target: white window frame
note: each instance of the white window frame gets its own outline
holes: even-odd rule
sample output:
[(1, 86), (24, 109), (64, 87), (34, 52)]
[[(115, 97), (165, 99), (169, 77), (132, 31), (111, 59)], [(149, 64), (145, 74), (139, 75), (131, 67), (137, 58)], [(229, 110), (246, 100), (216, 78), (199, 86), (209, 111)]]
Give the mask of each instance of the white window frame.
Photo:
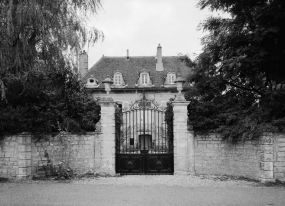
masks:
[(114, 76), (114, 81), (113, 79), (114, 85), (122, 85), (123, 84), (122, 75), (121, 73), (115, 73)]
[(149, 83), (149, 74), (147, 73), (141, 73), (141, 85), (148, 85)]
[(176, 77), (175, 73), (168, 73), (167, 78), (167, 83), (170, 84), (175, 84), (175, 81)]

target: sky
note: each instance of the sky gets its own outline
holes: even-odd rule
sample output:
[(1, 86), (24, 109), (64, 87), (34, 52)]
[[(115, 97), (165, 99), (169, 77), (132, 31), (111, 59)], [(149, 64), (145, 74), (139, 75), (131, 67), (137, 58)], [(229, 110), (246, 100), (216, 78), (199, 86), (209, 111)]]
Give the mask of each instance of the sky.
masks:
[(179, 54), (188, 54), (191, 58), (195, 58), (195, 54), (200, 54), (202, 47), (200, 43), (200, 38), (207, 34), (202, 31), (197, 29), (199, 23), (211, 15), (209, 9), (201, 10), (197, 7), (198, 0), (103, 0), (102, 7), (98, 12), (96, 16), (90, 18), (90, 25), (104, 32), (104, 40), (96, 42), (94, 46), (86, 46), (84, 49), (88, 52), (89, 58), (89, 68), (93, 66), (102, 56), (126, 56), (128, 48), (130, 56), (155, 56), (158, 44), (162, 44), (162, 56), (175, 56)]

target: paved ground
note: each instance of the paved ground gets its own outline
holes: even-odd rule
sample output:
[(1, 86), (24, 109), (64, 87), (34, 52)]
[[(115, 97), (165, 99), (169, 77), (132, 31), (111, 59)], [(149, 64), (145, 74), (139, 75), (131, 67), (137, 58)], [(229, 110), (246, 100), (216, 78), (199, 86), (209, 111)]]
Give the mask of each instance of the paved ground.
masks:
[(0, 183), (0, 206), (13, 205), (25, 206), (60, 205), (72, 205), (76, 206), (81, 205), (94, 205), (103, 206), (108, 205), (128, 206), (126, 205), (139, 206), (175, 205), (202, 206), (213, 206), (217, 205), (222, 206), (236, 205), (249, 206), (265, 206), (270, 205), (281, 206), (285, 205), (285, 186), (274, 186), (268, 187), (255, 182), (250, 182), (210, 176), (190, 177), (192, 176), (122, 176), (124, 177), (92, 178), (68, 182), (48, 181), (27, 181), (20, 183)]

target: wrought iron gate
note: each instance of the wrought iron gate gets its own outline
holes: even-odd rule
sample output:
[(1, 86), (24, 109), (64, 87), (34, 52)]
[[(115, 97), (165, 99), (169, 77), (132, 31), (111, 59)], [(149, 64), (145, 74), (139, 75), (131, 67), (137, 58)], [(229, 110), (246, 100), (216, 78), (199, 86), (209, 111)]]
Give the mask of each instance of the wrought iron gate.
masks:
[(160, 173), (169, 174), (173, 174), (174, 167), (173, 152), (173, 135), (169, 127), (165, 121), (165, 108), (159, 106), (153, 101), (146, 98), (145, 94), (143, 94), (142, 98), (134, 102), (127, 108), (117, 108), (116, 113), (116, 172), (122, 174), (156, 174)]

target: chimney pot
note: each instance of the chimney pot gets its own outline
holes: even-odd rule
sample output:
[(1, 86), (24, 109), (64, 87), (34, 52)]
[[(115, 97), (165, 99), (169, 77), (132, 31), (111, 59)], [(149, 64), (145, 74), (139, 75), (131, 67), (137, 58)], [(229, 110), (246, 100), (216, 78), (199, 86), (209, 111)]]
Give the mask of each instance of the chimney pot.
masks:
[(160, 44), (159, 44), (157, 48), (157, 54), (156, 58), (157, 60), (156, 67), (156, 71), (163, 71), (164, 69), (163, 70), (162, 55), (162, 48)]
[(126, 59), (129, 60), (129, 49), (127, 49), (127, 55)]

